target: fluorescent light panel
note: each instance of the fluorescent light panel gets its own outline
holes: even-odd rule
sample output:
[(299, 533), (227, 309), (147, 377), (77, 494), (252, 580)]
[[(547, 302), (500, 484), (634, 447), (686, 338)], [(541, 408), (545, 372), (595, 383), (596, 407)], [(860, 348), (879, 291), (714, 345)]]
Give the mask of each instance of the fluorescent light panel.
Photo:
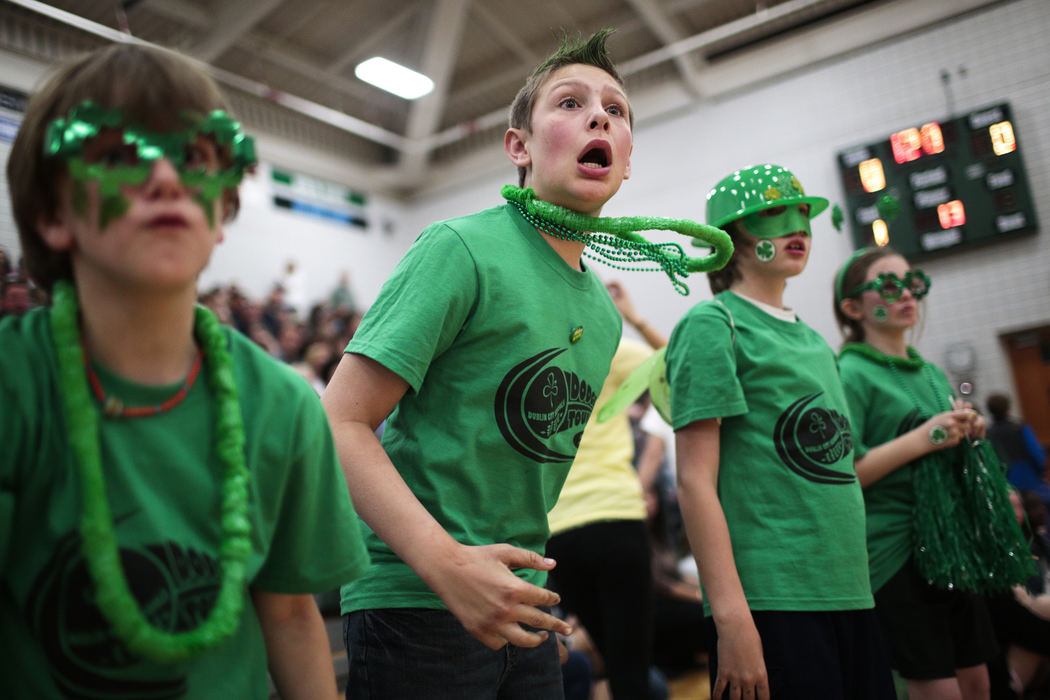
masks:
[(434, 85), (432, 80), (424, 75), (387, 59), (380, 57), (373, 57), (358, 64), (355, 69), (355, 75), (360, 79), (388, 92), (409, 100), (417, 99), (431, 92)]

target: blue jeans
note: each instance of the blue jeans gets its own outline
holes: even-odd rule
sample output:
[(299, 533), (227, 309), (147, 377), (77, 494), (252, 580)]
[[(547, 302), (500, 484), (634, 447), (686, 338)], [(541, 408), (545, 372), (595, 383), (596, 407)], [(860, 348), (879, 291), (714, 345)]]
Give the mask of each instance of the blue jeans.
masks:
[(344, 642), (347, 648), (349, 664), (347, 698), (354, 700), (382, 700), (407, 698), (431, 700), (560, 700), (564, 697), (555, 634), (551, 633), (546, 641), (537, 648), (524, 648), (507, 645), (495, 652), (469, 634), (448, 610), (411, 608), (356, 611), (343, 616)]

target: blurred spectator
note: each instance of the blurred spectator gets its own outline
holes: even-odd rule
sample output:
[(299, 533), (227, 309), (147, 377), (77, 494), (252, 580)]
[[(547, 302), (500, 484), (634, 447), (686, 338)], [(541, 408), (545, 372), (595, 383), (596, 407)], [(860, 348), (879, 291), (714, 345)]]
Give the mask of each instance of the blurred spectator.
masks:
[(999, 665), (990, 665), (990, 670), (1003, 669), (1003, 673), (992, 675), (992, 700), (1012, 698), (1050, 698), (1050, 583), (1050, 544), (1046, 537), (1047, 509), (1038, 495), (1030, 491), (1011, 491), (1010, 498), (1016, 516), (1029, 543), (1031, 553), (1036, 563), (1037, 574), (1027, 581), (1025, 585), (989, 598), (988, 603), (1000, 650)]
[(1027, 490), (1034, 491), (1050, 508), (1050, 485), (1045, 481), (1046, 469), (1046, 455), (1037, 437), (1029, 425), (1010, 416), (1011, 399), (1006, 395), (999, 393), (988, 397), (987, 406), (993, 422), (987, 429), (987, 436), (991, 441), (1004, 464), (1008, 467), (1007, 477), (1012, 486), (1023, 491)]
[(329, 301), (329, 305), (333, 310), (342, 311), (353, 311), (356, 309), (354, 296), (350, 288), (349, 283), (350, 276), (348, 271), (344, 270), (341, 274), (337, 285), (330, 294)]
[(228, 325), (234, 325), (232, 313), (229, 302), (229, 291), (225, 288), (216, 286), (200, 295), (199, 302), (211, 310), (222, 323)]
[(319, 395), (323, 393), (324, 389), (328, 382), (327, 369), (333, 357), (331, 345), (323, 341), (314, 341), (308, 345), (302, 354), (302, 360), (297, 362), (292, 365), (311, 385)]
[(284, 287), (277, 282), (263, 303), (250, 299), (235, 285), (213, 287), (201, 293), (199, 302), (213, 311), (222, 322), (232, 326), (250, 338), (271, 355), (289, 364), (310, 383), (319, 394), (324, 390), (361, 318), (361, 313), (345, 308), (337, 309), (324, 302), (314, 304), (304, 316), (305, 323), (286, 305)]
[(28, 281), (11, 273), (3, 278), (2, 295), (0, 299), (0, 317), (13, 316), (21, 316), (34, 306)]
[(277, 339), (278, 347), (276, 357), (282, 361), (290, 364), (298, 362), (301, 358), (304, 346), (304, 333), (303, 326), (294, 320), (282, 319), (278, 329)]
[(305, 313), (309, 302), (306, 291), (306, 283), (303, 273), (294, 260), (287, 260), (280, 282), (285, 294), (284, 300), (291, 309), (299, 313)]
[(286, 290), (282, 283), (277, 282), (272, 288), (261, 308), (260, 320), (272, 336), (276, 338), (279, 334), (282, 321), (290, 316), (286, 300)]

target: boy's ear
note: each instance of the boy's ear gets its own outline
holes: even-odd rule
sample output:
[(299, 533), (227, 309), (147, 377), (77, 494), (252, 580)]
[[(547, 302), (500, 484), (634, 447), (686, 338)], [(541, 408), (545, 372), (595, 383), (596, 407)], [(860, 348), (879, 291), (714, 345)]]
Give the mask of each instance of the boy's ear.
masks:
[(520, 128), (509, 128), (505, 135), (505, 150), (513, 164), (519, 167), (529, 167), (531, 164), (531, 156), (528, 149), (527, 134), (525, 130)]
[(74, 237), (71, 229), (61, 218), (49, 219), (40, 218), (36, 224), (36, 228), (40, 236), (48, 247), (57, 252), (63, 252), (68, 251), (73, 247)]
[(631, 174), (631, 165), (630, 156), (633, 151), (633, 141), (627, 155), (627, 162), (625, 167), (623, 176), (623, 180), (629, 179)]

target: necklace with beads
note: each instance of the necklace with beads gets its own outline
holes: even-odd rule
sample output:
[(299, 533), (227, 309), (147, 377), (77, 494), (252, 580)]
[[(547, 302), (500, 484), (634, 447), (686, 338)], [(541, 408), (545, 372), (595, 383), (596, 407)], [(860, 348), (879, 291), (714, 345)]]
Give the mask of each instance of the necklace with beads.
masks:
[[(537, 199), (532, 189), (505, 185), (500, 194), (517, 208), (523, 217), (536, 228), (560, 239), (586, 243), (584, 255), (616, 269), (627, 271), (663, 270), (679, 294), (687, 295), (690, 291), (682, 280), (691, 272), (708, 272), (722, 268), (732, 256), (733, 246), (728, 234), (717, 228), (686, 219), (673, 219), (658, 217), (592, 217)], [(636, 232), (645, 230), (668, 230), (690, 236), (701, 245), (713, 248), (709, 255), (699, 258), (687, 257), (678, 243), (651, 243)]]
[[(851, 352), (863, 355), (873, 360), (889, 367), (897, 385), (921, 414), (927, 412), (917, 395), (901, 376), (899, 366), (911, 370), (918, 370), (922, 375), (931, 389), (932, 395), (936, 398), (938, 391), (928, 370), (928, 364), (911, 345), (907, 347), (907, 357), (897, 357), (886, 354), (865, 343), (849, 343), (843, 346), (841, 353)], [(934, 411), (947, 409), (939, 409), (935, 407)]]
[[(1006, 590), (1012, 585), (1025, 581), (1034, 569), (1023, 535), (1013, 513), (1003, 466), (988, 441), (967, 439), (956, 446), (937, 449), (914, 461), (911, 476), (915, 505), (912, 521), (912, 551), (918, 571), (929, 584), (942, 589), (969, 591), (982, 594)], [(939, 393), (930, 366), (909, 346), (907, 358), (889, 356), (863, 343), (851, 343), (842, 347), (842, 353), (857, 353), (889, 367), (896, 384), (923, 417), (927, 412), (917, 395), (904, 379), (898, 366), (921, 371), (931, 389), (936, 404)], [(931, 430), (930, 441), (935, 445), (943, 444), (947, 434), (938, 444)]]
[(218, 644), (236, 631), (244, 604), (245, 564), (252, 549), (248, 517), (248, 473), (244, 457), (244, 429), (227, 340), (216, 317), (201, 305), (195, 308), (195, 333), (206, 361), (208, 381), (216, 400), (215, 446), (224, 468), (221, 510), (222, 538), (219, 548), (222, 577), (216, 601), (207, 618), (194, 630), (167, 634), (149, 623), (132, 594), (120, 562), (120, 555), (105, 489), (101, 455), (99, 414), (91, 395), (83, 361), (76, 293), (69, 282), (56, 283), (50, 322), (57, 358), (63, 411), (82, 491), (82, 511), (80, 521), (81, 551), (94, 586), (96, 605), (114, 634), (130, 651), (145, 659), (164, 664), (184, 661)]
[(100, 379), (95, 371), (89, 355), (85, 350), (82, 355), (86, 374), (90, 386), (102, 410), (103, 415), (108, 418), (127, 418), (146, 417), (164, 413), (172, 409), (184, 400), (194, 385), (202, 365), (203, 359), (203, 353), (198, 350), (193, 364), (187, 376), (177, 391), (170, 397), (164, 401), (156, 404), (141, 406), (127, 406), (120, 398), (106, 394)]

